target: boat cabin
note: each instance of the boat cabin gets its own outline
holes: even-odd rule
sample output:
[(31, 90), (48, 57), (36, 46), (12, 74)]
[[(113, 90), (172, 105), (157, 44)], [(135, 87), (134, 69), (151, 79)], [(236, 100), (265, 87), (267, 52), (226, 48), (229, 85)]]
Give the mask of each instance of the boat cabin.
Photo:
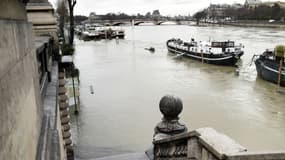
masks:
[(222, 48), (223, 53), (224, 52), (226, 48), (234, 48), (235, 47), (234, 42), (235, 41), (227, 41), (223, 42), (212, 42), (211, 45), (212, 48)]
[(235, 46), (234, 43), (234, 41), (227, 41), (225, 42), (212, 42), (211, 46), (213, 47), (226, 48), (230, 48)]
[[(273, 49), (265, 49), (267, 50), (263, 52), (261, 56), (263, 57), (261, 58), (264, 58), (268, 60), (279, 62), (281, 59), (282, 58), (275, 55), (275, 50)], [(283, 59), (284, 61), (284, 58)]]

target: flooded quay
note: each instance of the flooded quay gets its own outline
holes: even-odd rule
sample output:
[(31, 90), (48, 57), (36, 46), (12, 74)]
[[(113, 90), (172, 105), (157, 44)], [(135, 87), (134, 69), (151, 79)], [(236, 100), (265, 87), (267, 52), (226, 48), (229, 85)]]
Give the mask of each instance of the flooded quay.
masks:
[[(250, 65), (253, 54), (260, 54), (267, 48), (273, 48), (278, 44), (285, 44), (285, 31), (276, 29), (225, 27), (199, 27), (178, 25), (162, 25), (160, 26), (150, 26), (122, 27), (125, 31), (126, 35), (125, 39), (119, 40), (84, 41), (76, 39), (75, 43), (76, 49), (74, 60), (75, 64), (80, 70), (80, 86), (81, 108), (79, 116), (72, 118), (72, 129), (77, 159), (89, 159), (123, 153), (142, 151), (146, 150), (151, 144), (154, 126), (162, 119), (158, 107), (159, 99), (166, 94), (172, 94), (180, 97), (183, 101), (184, 109), (180, 117), (190, 130), (209, 126), (226, 134), (250, 150), (285, 150), (285, 95), (276, 91), (276, 85), (260, 79), (257, 76), (254, 64)], [(224, 67), (206, 64), (185, 58), (176, 59), (172, 54), (168, 53), (165, 43), (169, 38), (180, 38), (187, 41), (193, 38), (197, 40), (232, 40), (245, 46), (243, 55), (239, 64), (240, 72), (239, 76), (235, 76), (236, 67)], [(149, 47), (155, 47), (154, 54), (144, 49)], [(91, 85), (94, 90), (94, 94), (89, 93)]]

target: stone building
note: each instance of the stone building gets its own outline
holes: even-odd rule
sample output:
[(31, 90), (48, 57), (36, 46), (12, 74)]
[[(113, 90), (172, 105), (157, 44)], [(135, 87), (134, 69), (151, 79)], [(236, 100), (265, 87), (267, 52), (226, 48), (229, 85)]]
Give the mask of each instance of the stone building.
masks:
[(261, 0), (246, 0), (244, 6), (248, 8), (253, 8), (261, 4), (262, 3)]
[(230, 5), (226, 4), (211, 4), (207, 9), (207, 14), (209, 19), (217, 20), (225, 18), (225, 10), (229, 8), (230, 7), (231, 7)]
[(272, 7), (276, 4), (278, 4), (281, 8), (285, 8), (285, 2), (277, 1), (267, 1), (269, 2), (264, 2), (261, 4), (266, 5)]

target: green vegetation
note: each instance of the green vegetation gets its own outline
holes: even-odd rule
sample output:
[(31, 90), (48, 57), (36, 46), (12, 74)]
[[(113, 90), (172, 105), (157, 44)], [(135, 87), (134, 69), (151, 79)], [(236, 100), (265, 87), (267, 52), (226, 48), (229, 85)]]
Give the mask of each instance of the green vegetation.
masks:
[(253, 7), (248, 7), (241, 5), (237, 6), (231, 5), (233, 6), (227, 5), (212, 5), (205, 9), (194, 14), (193, 18), (194, 18), (199, 22), (201, 18), (202, 19), (208, 19), (220, 21), (221, 20), (245, 20), (256, 21), (254, 20), (261, 21), (267, 21), (272, 20), (269, 22), (284, 22), (285, 16), (285, 8), (280, 6), (277, 2), (275, 4), (271, 6), (266, 4), (261, 4), (257, 6)]
[(277, 45), (275, 48), (275, 55), (278, 57), (284, 57), (285, 51), (285, 46), (283, 45)]

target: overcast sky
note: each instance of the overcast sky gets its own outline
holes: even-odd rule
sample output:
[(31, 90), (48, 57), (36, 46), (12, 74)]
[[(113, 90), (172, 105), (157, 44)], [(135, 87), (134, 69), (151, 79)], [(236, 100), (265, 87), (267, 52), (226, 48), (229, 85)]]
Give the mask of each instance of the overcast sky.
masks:
[[(234, 2), (244, 4), (245, 0), (78, 0), (75, 9), (75, 15), (84, 15), (88, 16), (90, 12), (96, 12), (96, 14), (105, 14), (111, 12), (115, 13), (122, 12), (129, 14), (134, 14), (138, 13), (145, 14), (148, 12), (152, 12), (153, 10), (158, 9), (162, 15), (186, 15), (190, 14), (192, 15), (196, 12), (210, 5), (210, 3), (215, 4), (219, 3), (220, 4), (225, 3), (229, 4), (236, 3)], [(54, 5), (56, 4), (57, 0), (48, 0)], [(265, 0), (268, 1), (277, 1), (275, 0)], [(285, 1), (285, 0), (281, 0), (281, 1)]]

